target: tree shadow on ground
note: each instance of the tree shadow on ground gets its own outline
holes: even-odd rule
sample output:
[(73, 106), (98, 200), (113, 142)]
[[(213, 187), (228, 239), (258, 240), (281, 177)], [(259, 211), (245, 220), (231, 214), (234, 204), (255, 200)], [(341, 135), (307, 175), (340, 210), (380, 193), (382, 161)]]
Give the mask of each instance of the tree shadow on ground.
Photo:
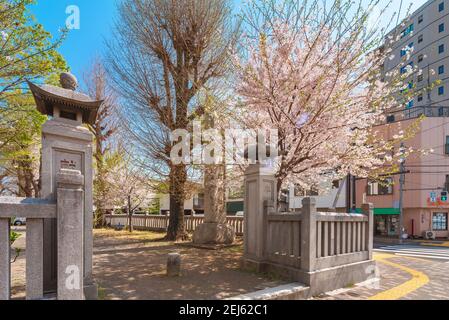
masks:
[[(209, 300), (226, 298), (258, 290), (265, 283), (272, 280), (261, 275), (240, 270), (242, 257), (241, 250), (222, 249), (218, 250), (206, 250), (172, 244), (163, 243), (159, 246), (157, 241), (152, 241), (155, 246), (142, 243), (124, 248), (118, 247), (114, 249), (94, 252), (94, 276), (103, 290), (106, 299), (154, 300), (164, 299)], [(167, 255), (173, 252), (181, 253), (182, 259), (182, 273), (180, 277), (170, 278), (165, 275)]]

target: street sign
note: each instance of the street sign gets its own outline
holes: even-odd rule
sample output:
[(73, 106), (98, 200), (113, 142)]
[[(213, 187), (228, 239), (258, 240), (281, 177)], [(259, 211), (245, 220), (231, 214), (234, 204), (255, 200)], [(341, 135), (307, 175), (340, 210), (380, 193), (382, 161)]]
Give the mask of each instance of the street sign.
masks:
[(430, 195), (430, 202), (434, 203), (437, 202), (437, 196), (436, 192), (431, 192)]

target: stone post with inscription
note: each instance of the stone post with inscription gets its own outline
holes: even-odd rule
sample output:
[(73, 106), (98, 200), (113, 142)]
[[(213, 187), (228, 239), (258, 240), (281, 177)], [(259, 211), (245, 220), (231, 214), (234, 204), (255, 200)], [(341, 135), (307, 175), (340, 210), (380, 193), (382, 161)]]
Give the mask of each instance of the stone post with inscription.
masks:
[(84, 259), (83, 236), (84, 220), (83, 214), (84, 200), (84, 193), (83, 188), (84, 182), (84, 178), (79, 170), (61, 169), (57, 176), (57, 233), (58, 253), (57, 257), (58, 261), (57, 268), (57, 294), (58, 300), (84, 300), (84, 287), (83, 283)]
[[(42, 134), (41, 183), (41, 198), (56, 200), (57, 182), (57, 175), (62, 170), (77, 170), (84, 177), (83, 186), (83, 248), (84, 262), (83, 271), (84, 275), (85, 295), (87, 299), (95, 299), (97, 295), (97, 287), (94, 282), (92, 276), (93, 224), (93, 171), (92, 167), (93, 159), (93, 136), (85, 124), (93, 124), (95, 120), (102, 101), (94, 101), (87, 96), (76, 91), (77, 83), (76, 78), (64, 72), (61, 76), (61, 87), (48, 85), (38, 86), (29, 82), (30, 88), (36, 101), (37, 109), (43, 114), (50, 116), (49, 120), (43, 125)], [(46, 219), (44, 223), (44, 237), (43, 241), (44, 249), (44, 291), (48, 293), (56, 291), (58, 279), (57, 260), (57, 219)]]

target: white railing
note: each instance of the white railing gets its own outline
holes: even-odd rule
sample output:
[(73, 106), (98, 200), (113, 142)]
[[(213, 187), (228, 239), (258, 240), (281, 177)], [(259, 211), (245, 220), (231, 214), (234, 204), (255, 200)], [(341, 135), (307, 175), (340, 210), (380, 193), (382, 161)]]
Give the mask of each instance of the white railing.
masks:
[[(146, 216), (142, 215), (133, 215), (132, 222), (133, 227), (137, 230), (163, 232), (167, 231), (169, 220), (169, 216), (157, 215), (150, 215)], [(128, 226), (128, 215), (105, 215), (105, 220), (107, 225), (114, 226), (122, 225), (123, 226)], [(196, 227), (204, 222), (204, 216), (184, 216), (185, 221), (186, 231), (191, 232), (195, 231)], [(227, 217), (227, 223), (234, 228), (234, 230), (237, 236), (243, 236), (243, 230), (244, 217)]]

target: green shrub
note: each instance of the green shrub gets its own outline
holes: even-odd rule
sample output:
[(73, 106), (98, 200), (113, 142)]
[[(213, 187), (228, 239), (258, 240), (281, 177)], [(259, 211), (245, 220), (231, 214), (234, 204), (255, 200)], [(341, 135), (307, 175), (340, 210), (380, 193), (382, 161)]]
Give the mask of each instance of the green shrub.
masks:
[(18, 238), (20, 238), (21, 235), (19, 233), (12, 231), (10, 233), (10, 242), (11, 246)]

